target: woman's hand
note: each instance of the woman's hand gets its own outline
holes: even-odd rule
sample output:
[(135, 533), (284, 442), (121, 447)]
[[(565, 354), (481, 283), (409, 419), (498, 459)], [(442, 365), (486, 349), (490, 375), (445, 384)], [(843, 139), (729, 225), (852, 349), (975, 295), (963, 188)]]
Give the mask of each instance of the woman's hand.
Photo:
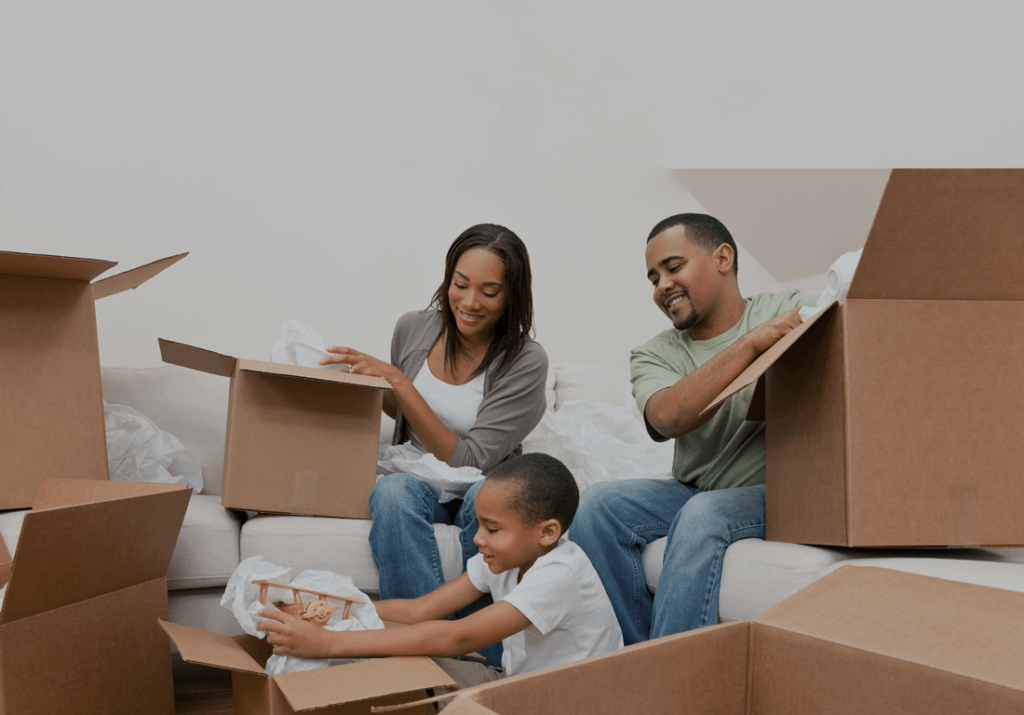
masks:
[(368, 375), (383, 378), (394, 386), (396, 379), (402, 374), (399, 370), (390, 364), (368, 355), (347, 347), (331, 346), (326, 349), (331, 355), (321, 360), (320, 365), (344, 363), (350, 365), (350, 372), (355, 374)]
[(263, 609), (257, 612), (260, 617), (273, 619), (257, 623), (257, 630), (267, 631), (267, 643), (274, 646), (273, 651), (274, 655), (281, 655), (305, 658), (322, 658), (329, 657), (329, 647), (326, 637), (327, 632), (322, 627), (275, 609)]

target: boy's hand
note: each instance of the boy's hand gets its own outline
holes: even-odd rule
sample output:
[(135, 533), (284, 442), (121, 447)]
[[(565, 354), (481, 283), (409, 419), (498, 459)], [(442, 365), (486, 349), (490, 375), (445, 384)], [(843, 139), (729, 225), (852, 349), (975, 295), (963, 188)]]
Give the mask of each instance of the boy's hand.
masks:
[(263, 609), (257, 612), (260, 617), (273, 619), (256, 624), (258, 630), (267, 631), (267, 642), (274, 646), (273, 651), (274, 655), (281, 655), (305, 658), (325, 658), (329, 656), (326, 632), (322, 627), (275, 609)]

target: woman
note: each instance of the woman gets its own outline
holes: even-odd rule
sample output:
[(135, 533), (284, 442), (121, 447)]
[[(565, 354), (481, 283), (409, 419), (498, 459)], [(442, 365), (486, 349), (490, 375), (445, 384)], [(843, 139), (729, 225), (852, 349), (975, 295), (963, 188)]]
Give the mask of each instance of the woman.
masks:
[[(546, 408), (545, 389), (548, 361), (543, 348), (528, 337), (533, 328), (531, 277), (528, 253), (521, 240), (509, 229), (489, 223), (470, 227), (457, 238), (447, 253), (444, 278), (427, 310), (408, 313), (399, 318), (393, 337), (390, 364), (348, 348), (332, 347), (323, 363), (348, 363), (354, 373), (383, 377), (394, 389), (384, 397), (384, 411), (397, 420), (392, 444), (408, 442), (454, 467), (473, 466), (485, 472), (507, 458), (521, 453), (521, 442), (539, 422)], [(415, 477), (400, 473), (383, 476), (375, 485), (369, 504), (373, 520), (369, 541), (380, 573), (380, 598), (417, 598), (445, 584), (432, 523), (449, 523), (460, 527), (463, 563), (476, 554), (474, 500), (480, 481), (462, 499), (441, 503), (438, 494)], [(487, 652), (488, 662), (494, 662), (495, 653)]]

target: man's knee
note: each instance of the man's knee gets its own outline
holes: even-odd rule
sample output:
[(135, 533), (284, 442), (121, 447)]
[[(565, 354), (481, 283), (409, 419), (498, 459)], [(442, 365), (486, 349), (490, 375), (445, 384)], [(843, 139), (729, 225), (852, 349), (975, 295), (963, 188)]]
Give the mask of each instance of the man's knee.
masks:
[(676, 530), (686, 533), (700, 533), (727, 538), (734, 530), (763, 527), (764, 523), (764, 506), (763, 487), (760, 491), (755, 487), (701, 492), (689, 500), (679, 514)]

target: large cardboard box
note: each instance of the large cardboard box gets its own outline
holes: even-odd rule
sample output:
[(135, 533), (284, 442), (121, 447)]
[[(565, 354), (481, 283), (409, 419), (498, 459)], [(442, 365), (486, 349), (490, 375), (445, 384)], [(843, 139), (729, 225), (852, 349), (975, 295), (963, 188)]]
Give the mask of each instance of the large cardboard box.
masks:
[[(312, 710), (321, 715), (358, 715), (372, 713), (371, 708), (420, 701), (428, 697), (427, 689), (455, 686), (454, 681), (428, 657), (402, 657), (382, 658), (281, 675), (268, 676), (263, 667), (273, 650), (264, 640), (243, 634), (231, 637), (178, 624), (161, 622), (162, 626), (178, 648), (184, 660), (231, 671), (235, 712), (250, 715), (291, 715)], [(421, 704), (401, 710), (412, 715), (425, 715), (436, 712), (433, 705)]]
[(1024, 713), (1024, 594), (872, 567), (846, 566), (818, 581), (753, 620), (709, 627), (628, 647), (616, 653), (465, 690), (443, 711), (450, 715), (532, 715), (536, 713), (642, 713), (646, 715), (822, 715), (876, 715), (883, 713), (910, 715), (961, 715), (965, 713)]
[(222, 503), (227, 507), (267, 512), (369, 519), (368, 499), (375, 483), (383, 394), (392, 386), (382, 378), (237, 358), (162, 339), (158, 342), (165, 362), (230, 378), (230, 384), (222, 493)]
[(32, 510), (25, 515), (12, 564), (5, 546), (0, 551), (0, 574), (8, 573), (0, 620), (0, 715), (93, 715), (101, 713), (173, 715), (174, 703), (170, 648), (156, 621), (167, 618), (167, 588), (165, 576), (192, 490), (184, 485), (78, 480), (43, 480)]
[(108, 479), (95, 300), (139, 286), (188, 254), (173, 256), (92, 283), (93, 279), (117, 264), (110, 261), (0, 251), (0, 393), (4, 402), (0, 414), (0, 452), (4, 457), (0, 470), (0, 509), (29, 508), (40, 482), (45, 478)]
[(1024, 478), (1024, 421), (1024, 279), (1024, 170), (898, 170), (891, 172), (845, 304), (834, 305), (803, 324), (762, 355), (717, 398), (714, 405), (758, 379), (764, 400), (755, 399), (748, 419), (766, 419), (767, 444), (766, 538), (777, 541), (858, 547), (1024, 545)]

